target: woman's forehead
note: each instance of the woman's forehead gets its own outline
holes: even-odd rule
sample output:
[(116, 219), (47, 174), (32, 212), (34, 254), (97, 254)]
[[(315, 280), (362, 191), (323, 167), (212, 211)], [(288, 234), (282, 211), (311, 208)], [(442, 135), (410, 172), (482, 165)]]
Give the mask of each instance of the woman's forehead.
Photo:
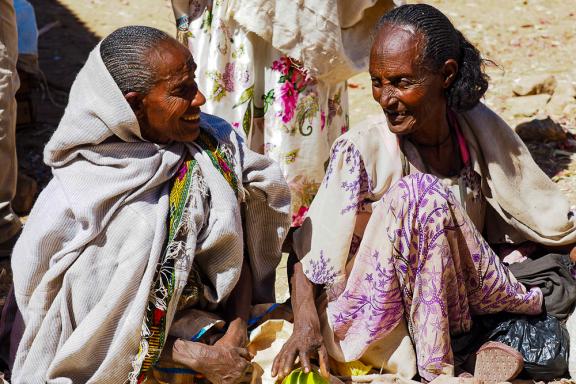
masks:
[(390, 24), (386, 24), (380, 28), (372, 46), (372, 53), (388, 55), (403, 52), (412, 51), (417, 52), (418, 49), (423, 41), (423, 35), (412, 28), (414, 27)]
[(378, 32), (371, 49), (370, 64), (371, 68), (375, 66), (390, 66), (407, 69), (411, 68), (413, 63), (417, 62), (423, 46), (423, 35), (412, 28), (408, 26), (385, 24)]
[(187, 75), (192, 75), (196, 68), (196, 65), (192, 56), (189, 51), (178, 44), (165, 44), (157, 48), (155, 54), (151, 56), (152, 60), (152, 67), (156, 72), (157, 79), (165, 79), (177, 77), (181, 77)]

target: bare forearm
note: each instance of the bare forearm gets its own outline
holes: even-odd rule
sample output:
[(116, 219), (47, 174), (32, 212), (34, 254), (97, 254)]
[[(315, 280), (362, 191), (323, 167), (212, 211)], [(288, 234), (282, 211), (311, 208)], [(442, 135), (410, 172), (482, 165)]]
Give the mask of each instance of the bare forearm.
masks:
[(239, 281), (231, 293), (226, 305), (224, 312), (224, 316), (225, 320), (231, 323), (238, 320), (248, 321), (249, 317), (252, 300), (252, 274), (251, 269), (247, 260), (244, 261)]
[(295, 326), (306, 325), (310, 325), (310, 321), (316, 323), (318, 319), (317, 311), (315, 301), (317, 288), (304, 274), (302, 264), (298, 261), (293, 266), (290, 280), (292, 304), (294, 315)]
[(247, 333), (248, 321), (250, 313), (252, 298), (252, 273), (248, 261), (245, 259), (242, 269), (241, 276), (236, 286), (230, 295), (225, 307), (223, 315), (228, 324), (228, 328), (225, 335), (217, 344), (225, 344), (231, 346), (244, 347), (247, 341)]

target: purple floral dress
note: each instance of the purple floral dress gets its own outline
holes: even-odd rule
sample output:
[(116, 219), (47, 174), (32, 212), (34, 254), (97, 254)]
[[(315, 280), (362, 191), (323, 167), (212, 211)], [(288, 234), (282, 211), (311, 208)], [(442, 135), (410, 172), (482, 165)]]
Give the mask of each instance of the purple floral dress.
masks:
[[(350, 238), (350, 246), (355, 247), (353, 239), (361, 238), (358, 250), (345, 258), (315, 247), (302, 260), (306, 274), (313, 283), (326, 285), (328, 296), (327, 318), (347, 361), (358, 360), (371, 344), (385, 337), (402, 321), (406, 321), (416, 352), (418, 373), (426, 380), (433, 380), (447, 364), (454, 364), (450, 336), (470, 331), (473, 315), (487, 314), (505, 311), (515, 313), (536, 314), (541, 312), (543, 298), (540, 289), (528, 290), (516, 280), (488, 245), (450, 189), (437, 178), (429, 174), (415, 173), (394, 181), (380, 200), (375, 197), (372, 189), (375, 182), (367, 172), (360, 152), (349, 140), (341, 139), (334, 145), (330, 164), (322, 186), (323, 198), (332, 195), (332, 209), (338, 210), (343, 224), (352, 214), (358, 223), (360, 215), (369, 214), (369, 220), (363, 229), (354, 228), (354, 234), (339, 233), (339, 237)], [(312, 204), (310, 217), (313, 229), (332, 224), (326, 223)], [(353, 268), (345, 268), (350, 261)], [(335, 233), (340, 230), (333, 225)]]

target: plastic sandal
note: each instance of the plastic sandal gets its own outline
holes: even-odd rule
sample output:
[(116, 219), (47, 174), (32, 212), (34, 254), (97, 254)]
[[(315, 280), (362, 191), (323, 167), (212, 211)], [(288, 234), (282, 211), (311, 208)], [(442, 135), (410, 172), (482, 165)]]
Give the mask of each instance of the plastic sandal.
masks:
[(474, 374), (475, 378), (485, 382), (503, 382), (510, 381), (517, 377), (524, 367), (523, 357), (518, 351), (500, 342), (488, 342), (481, 346), (476, 355), (476, 362)]

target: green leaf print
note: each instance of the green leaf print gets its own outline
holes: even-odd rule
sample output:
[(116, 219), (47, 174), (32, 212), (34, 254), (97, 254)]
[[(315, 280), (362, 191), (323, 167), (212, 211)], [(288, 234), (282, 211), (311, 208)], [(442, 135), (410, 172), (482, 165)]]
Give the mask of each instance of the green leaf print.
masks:
[(248, 105), (246, 111), (245, 111), (243, 119), (242, 124), (243, 129), (246, 135), (246, 137), (248, 137), (251, 126), (252, 118), (252, 102), (250, 101), (249, 100)]
[[(307, 136), (311, 135), (313, 129), (311, 124), (314, 117), (319, 111), (319, 107), (317, 99), (315, 95), (311, 93), (300, 100), (297, 106), (296, 113), (296, 120), (298, 124), (298, 130), (302, 136)], [(306, 120), (308, 120), (308, 124), (305, 124)]]
[(221, 73), (215, 70), (216, 71), (207, 71), (206, 73), (207, 77), (213, 81), (213, 85), (209, 98), (217, 102), (227, 95), (226, 89), (223, 83), (223, 77)]
[(264, 102), (264, 114), (266, 114), (270, 106), (273, 104), (275, 96), (274, 89), (270, 89), (266, 94), (262, 96), (262, 98)]
[(213, 14), (211, 10), (207, 7), (202, 17), (202, 21), (200, 29), (205, 33), (209, 33), (210, 32), (213, 18)]
[(234, 108), (235, 108), (245, 103), (253, 100), (254, 88), (255, 87), (251, 86), (243, 91), (238, 101), (233, 107)]

